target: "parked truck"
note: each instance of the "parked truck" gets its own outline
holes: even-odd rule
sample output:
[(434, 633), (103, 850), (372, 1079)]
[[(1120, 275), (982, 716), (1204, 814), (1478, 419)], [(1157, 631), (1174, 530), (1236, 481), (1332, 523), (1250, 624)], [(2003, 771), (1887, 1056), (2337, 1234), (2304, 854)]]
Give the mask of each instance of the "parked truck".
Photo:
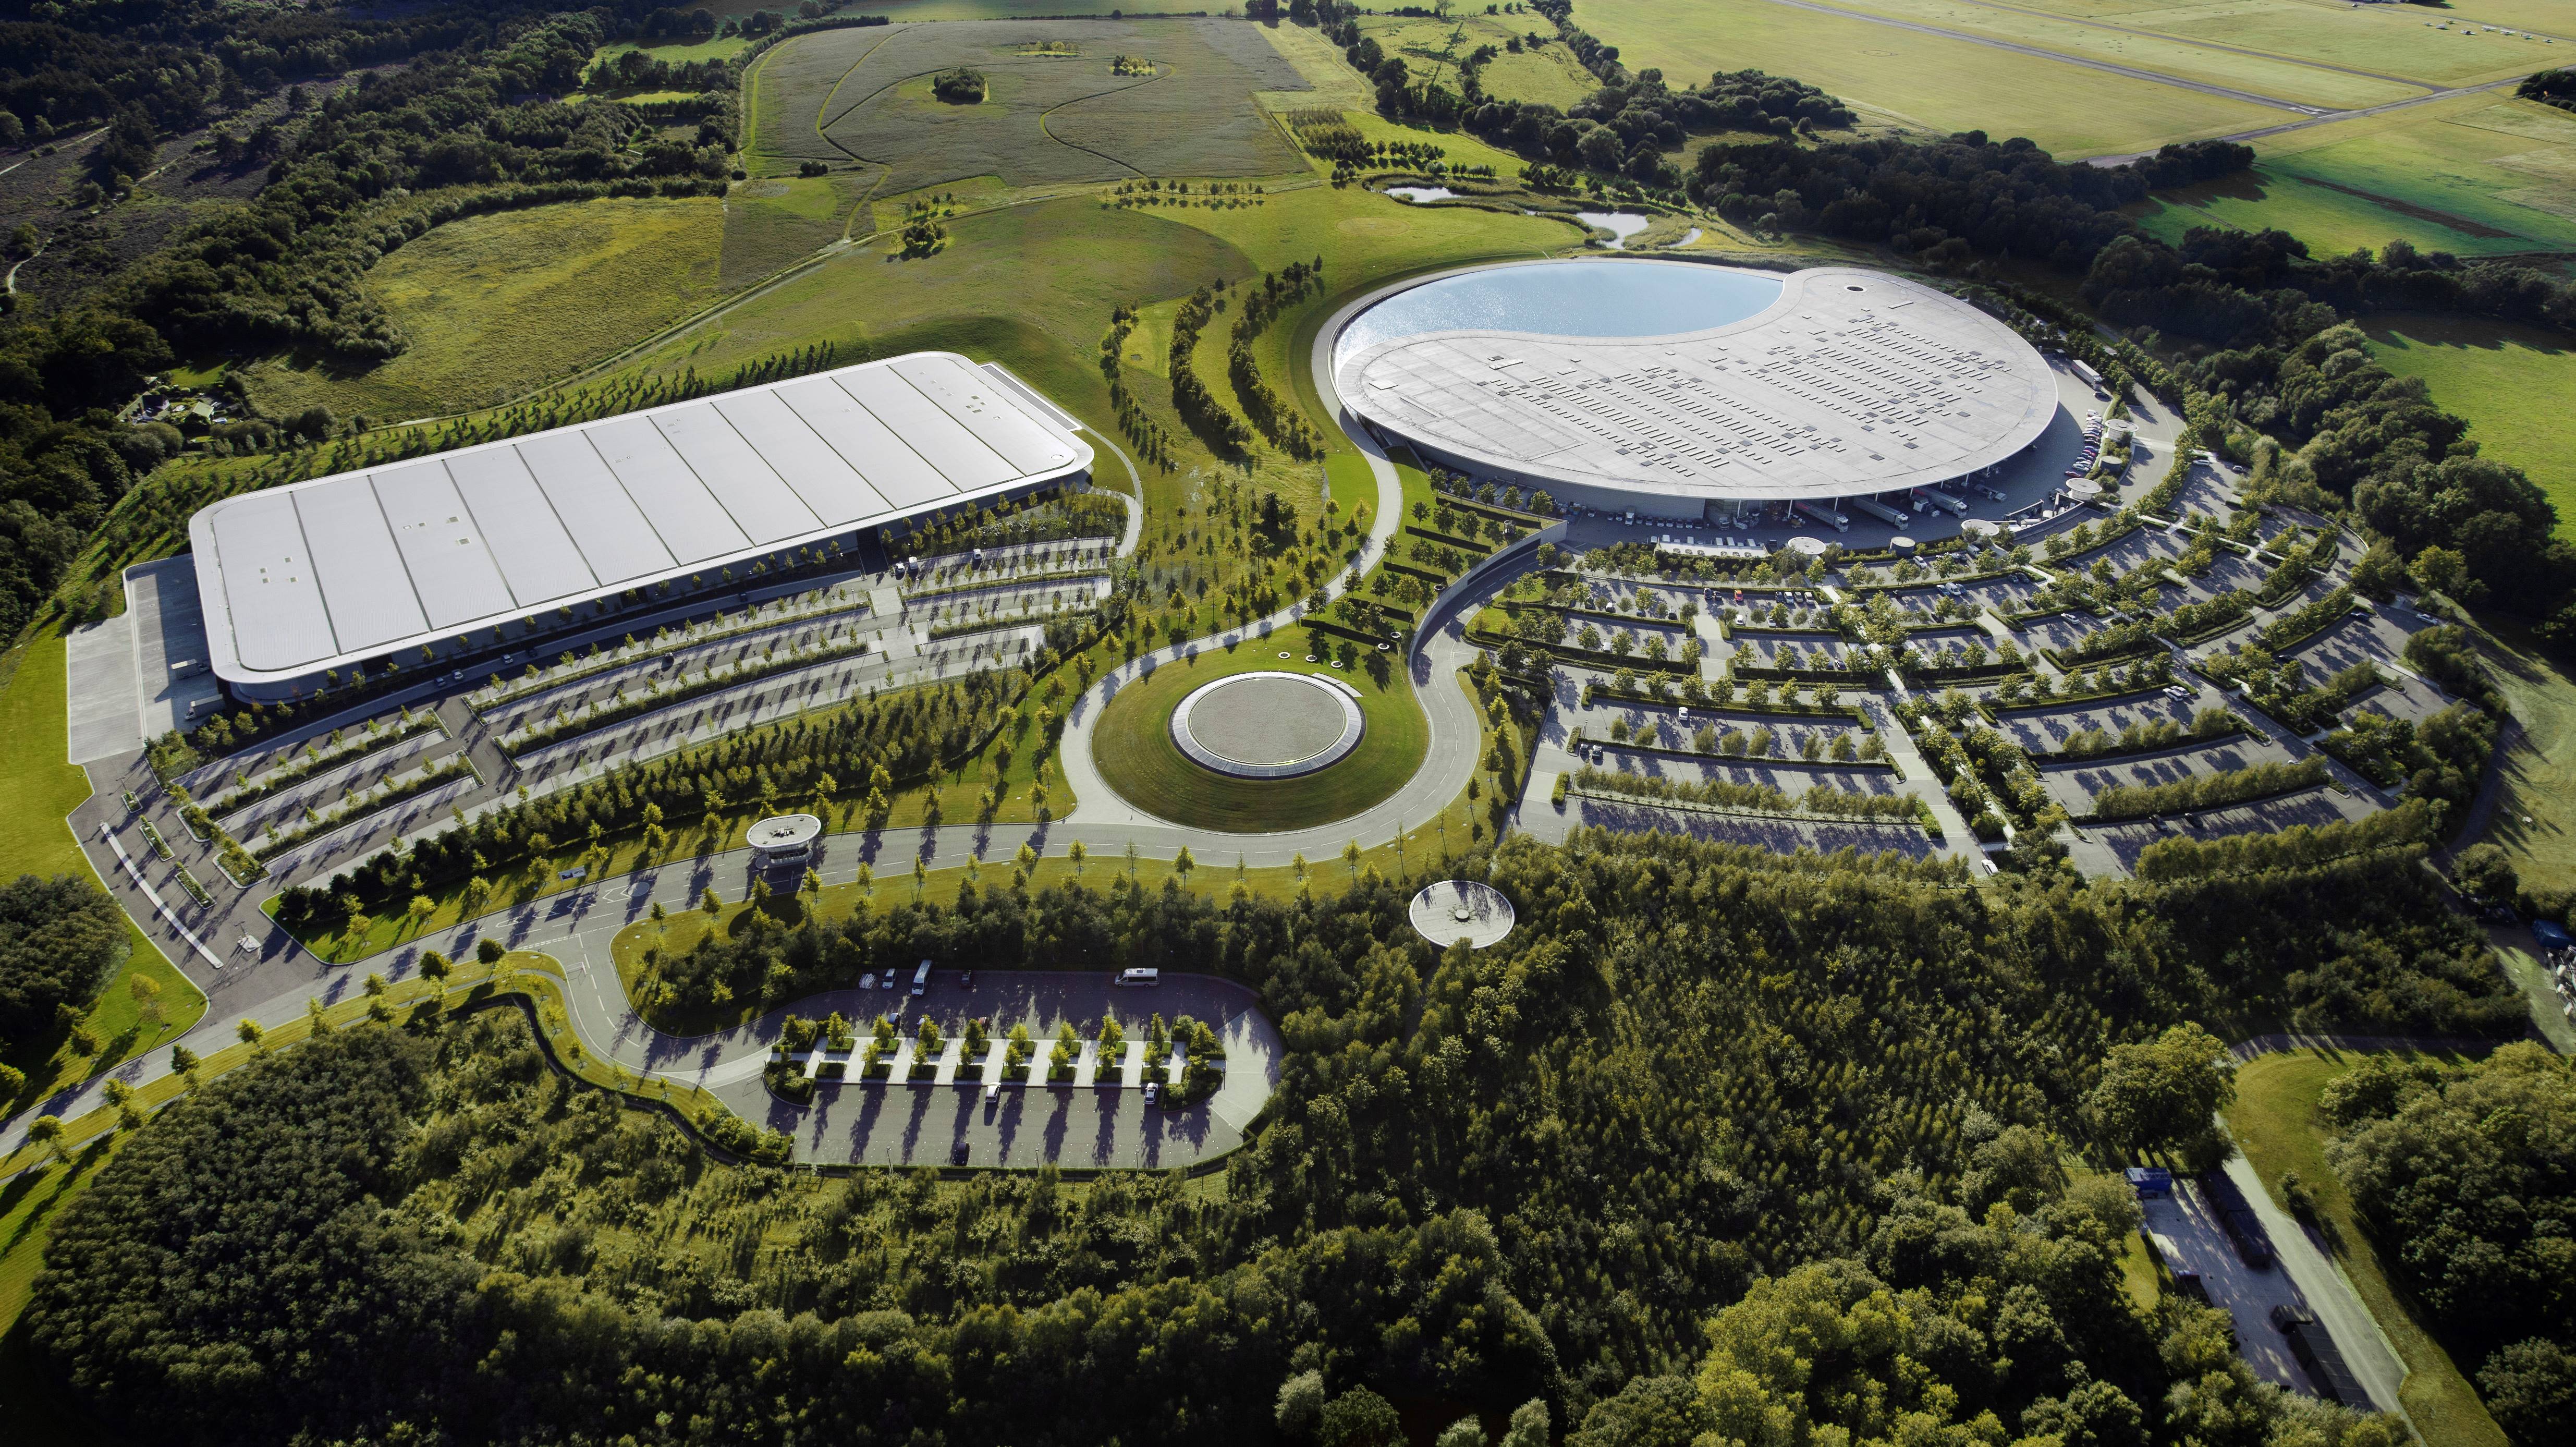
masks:
[(2266, 1229), (2232, 1179), (2221, 1170), (2201, 1174), (2199, 1181), (2204, 1198), (2226, 1232), (2244, 1264), (2257, 1271), (2267, 1270), (2273, 1265), (2274, 1255)]
[(1798, 500), (1793, 505), (1798, 512), (1839, 532), (1847, 531), (1849, 526), (1848, 517), (1829, 506)]
[(2373, 1410), (2373, 1405), (2332, 1337), (2311, 1311), (2302, 1306), (2286, 1303), (2274, 1305), (2270, 1314), (2274, 1326), (2282, 1331), (2293, 1354), (2307, 1374), (2320, 1398), (2364, 1411)]
[(1969, 511), (1969, 504), (1962, 499), (1934, 488), (1914, 488), (1908, 495), (1919, 501), (1951, 512), (1964, 517)]
[(1895, 526), (1902, 527), (1908, 523), (1908, 515), (1900, 509), (1870, 497), (1855, 497), (1841, 500), (1859, 512)]

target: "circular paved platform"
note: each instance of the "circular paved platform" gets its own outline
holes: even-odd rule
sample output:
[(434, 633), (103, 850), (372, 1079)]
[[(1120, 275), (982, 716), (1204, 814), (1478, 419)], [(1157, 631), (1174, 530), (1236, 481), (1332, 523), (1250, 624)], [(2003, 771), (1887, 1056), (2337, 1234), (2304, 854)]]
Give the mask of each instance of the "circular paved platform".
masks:
[(1482, 949), (1498, 943), (1512, 931), (1517, 913), (1507, 897), (1491, 886), (1477, 881), (1449, 880), (1429, 885), (1416, 895), (1409, 908), (1409, 922), (1425, 939), (1443, 948), (1462, 939), (1473, 949)]
[(1317, 771), (1345, 757), (1359, 742), (1366, 726), (1355, 696), (1332, 681), (1304, 674), (1263, 671), (1235, 675), (1206, 684), (1183, 698), (1171, 713), (1171, 737), (1183, 753), (1199, 765), (1235, 777), (1258, 779), (1288, 778)]

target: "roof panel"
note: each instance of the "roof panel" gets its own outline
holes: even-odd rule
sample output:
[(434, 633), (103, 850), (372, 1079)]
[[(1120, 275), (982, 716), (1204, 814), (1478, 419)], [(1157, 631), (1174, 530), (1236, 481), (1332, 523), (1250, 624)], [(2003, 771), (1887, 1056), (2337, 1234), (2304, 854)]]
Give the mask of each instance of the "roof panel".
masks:
[(774, 393), (890, 502), (901, 509), (943, 504), (954, 497), (954, 490), (942, 474), (828, 376), (782, 385)]
[(599, 583), (516, 448), (494, 447), (453, 454), (446, 461), (450, 476), (478, 524), (519, 609), (529, 609), (594, 588)]
[(753, 543), (773, 543), (810, 533), (823, 523), (714, 407), (674, 409), (652, 418), (654, 425)]
[(513, 599), (476, 523), (439, 458), (432, 458), (376, 472), (372, 477), (375, 492), (431, 627), (446, 627), (512, 609)]
[(970, 491), (999, 483), (1017, 470), (908, 382), (888, 369), (872, 369), (834, 378), (844, 391), (897, 433), (943, 477), (952, 491)]
[(839, 527), (884, 515), (893, 509), (887, 499), (772, 391), (765, 389), (726, 395), (715, 399), (714, 407), (775, 470), (823, 523)]
[[(938, 366), (915, 368), (961, 412), (955, 416), (891, 369), (919, 358), (891, 359), (532, 435), (217, 501), (190, 519), (214, 671), (234, 685), (301, 685), (324, 672), (451, 639), (538, 609), (574, 604), (944, 508), (1080, 476), (1093, 453), (1015, 379), (940, 353)], [(976, 427), (1025, 458), (1032, 428), (1062, 439), (1046, 448), (1049, 465), (1021, 468), (977, 436)], [(881, 402), (873, 412), (842, 381)]]
[(305, 544), (292, 494), (268, 491), (232, 499), (211, 512), (208, 522), (220, 571), (224, 609), (229, 618), (237, 658), (252, 669), (290, 668), (336, 652), (329, 617)]
[(695, 563), (749, 546), (750, 538), (662, 435), (650, 417), (627, 416), (591, 426), (584, 431), (673, 557), (682, 563)]
[(428, 624), (372, 488), (362, 487), (308, 490), (291, 494), (314, 559), (339, 651), (375, 648), (424, 630)]
[(1071, 455), (1070, 440), (1064, 433), (1042, 424), (1002, 395), (1002, 388), (990, 377), (949, 357), (926, 355), (899, 359), (889, 369), (906, 380), (1020, 472), (1033, 472), (1064, 463)]
[(581, 429), (567, 429), (529, 437), (515, 447), (601, 586), (618, 586), (675, 565), (676, 560)]

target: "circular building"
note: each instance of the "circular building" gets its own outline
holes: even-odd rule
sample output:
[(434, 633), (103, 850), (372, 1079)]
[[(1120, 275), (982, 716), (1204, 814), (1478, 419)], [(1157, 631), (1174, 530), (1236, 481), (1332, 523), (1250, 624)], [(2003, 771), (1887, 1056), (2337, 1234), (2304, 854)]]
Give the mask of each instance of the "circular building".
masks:
[(1323, 677), (1282, 671), (1256, 671), (1215, 680), (1187, 694), (1173, 710), (1169, 723), (1174, 744), (1192, 761), (1215, 772), (1246, 779), (1282, 779), (1313, 773), (1347, 756), (1360, 742), (1366, 726), (1355, 691)]
[(2002, 322), (1947, 294), (1879, 271), (1822, 266), (1782, 276), (1681, 262), (1634, 259), (1508, 263), (1432, 279), (1386, 295), (1351, 318), (1336, 338), (1332, 376), (1343, 403), (1382, 434), (1401, 438), (1432, 460), (1482, 479), (1548, 492), (1559, 503), (1647, 519), (1723, 522), (1757, 509), (1786, 507), (1840, 531), (1851, 509), (1899, 526), (1917, 502), (1964, 514), (1965, 498), (1939, 489), (1973, 481), (2025, 453), (2046, 433), (2058, 409), (2058, 385), (2040, 354)]
[(822, 822), (817, 816), (800, 813), (761, 819), (750, 826), (745, 837), (753, 852), (754, 866), (763, 868), (805, 864), (811, 857), (822, 832)]
[(1502, 941), (1514, 927), (1517, 914), (1507, 897), (1488, 884), (1465, 880), (1446, 880), (1426, 887), (1415, 896), (1409, 908), (1409, 922), (1428, 942), (1443, 948), (1463, 939), (1473, 949), (1483, 949)]

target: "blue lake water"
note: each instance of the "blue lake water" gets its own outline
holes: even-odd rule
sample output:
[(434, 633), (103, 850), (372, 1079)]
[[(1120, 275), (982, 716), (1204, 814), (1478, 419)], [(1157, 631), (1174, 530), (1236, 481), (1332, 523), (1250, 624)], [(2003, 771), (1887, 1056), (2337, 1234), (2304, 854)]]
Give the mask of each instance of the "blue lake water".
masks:
[(1697, 265), (1575, 260), (1500, 267), (1444, 278), (1405, 290), (1364, 311), (1342, 330), (1335, 344), (1336, 366), (1356, 352), (1381, 342), (1434, 331), (1481, 329), (1592, 337), (1656, 336), (1710, 329), (1755, 316), (1777, 300), (1783, 283), (1778, 276)]

